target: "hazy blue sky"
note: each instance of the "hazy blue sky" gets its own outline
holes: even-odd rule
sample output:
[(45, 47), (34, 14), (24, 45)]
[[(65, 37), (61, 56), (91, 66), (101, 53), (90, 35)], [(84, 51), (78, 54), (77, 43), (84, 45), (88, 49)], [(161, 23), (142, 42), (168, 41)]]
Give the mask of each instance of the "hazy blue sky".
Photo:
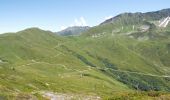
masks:
[(114, 16), (120, 13), (127, 12), (145, 12), (158, 10), (166, 8), (170, 8), (170, 0), (0, 0), (0, 33), (7, 32), (13, 32), (21, 30), (30, 27), (39, 27), (43, 29), (48, 30), (57, 31), (69, 26), (78, 25), (87, 25), (92, 26), (96, 25), (100, 23), (110, 16)]

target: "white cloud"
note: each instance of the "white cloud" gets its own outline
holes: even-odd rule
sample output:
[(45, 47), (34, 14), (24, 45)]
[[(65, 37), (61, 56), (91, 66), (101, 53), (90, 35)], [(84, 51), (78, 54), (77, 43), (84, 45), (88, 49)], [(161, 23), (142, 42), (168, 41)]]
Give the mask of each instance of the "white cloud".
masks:
[(67, 28), (67, 27), (78, 26), (88, 26), (88, 25), (84, 17), (79, 17), (81, 18), (76, 18), (73, 23), (68, 26), (62, 26), (61, 25), (60, 30), (63, 30)]
[(79, 20), (77, 19), (76, 18), (73, 25), (78, 26), (80, 26), (81, 22), (77, 21)]
[(107, 20), (114, 17), (111, 15), (109, 16), (104, 17), (104, 20)]
[(84, 17), (80, 17), (78, 20), (77, 17), (72, 25), (75, 26), (87, 26), (86, 19), (85, 21)]
[(61, 25), (60, 30), (63, 30), (67, 28), (66, 26), (62, 26)]
[(83, 18), (85, 17), (81, 17), (80, 20), (82, 24), (82, 26), (87, 26), (86, 20)]

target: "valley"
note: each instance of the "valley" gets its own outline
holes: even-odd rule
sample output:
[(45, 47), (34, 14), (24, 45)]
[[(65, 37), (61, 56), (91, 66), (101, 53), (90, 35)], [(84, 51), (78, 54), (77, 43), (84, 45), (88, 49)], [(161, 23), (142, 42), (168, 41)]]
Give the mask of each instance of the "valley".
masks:
[[(170, 36), (169, 17), (170, 9), (166, 9), (155, 12), (141, 13), (125, 13), (109, 19), (97, 26), (89, 28), (75, 36), (71, 33), (71, 35), (60, 35), (55, 32), (47, 31), (37, 28), (30, 28), (14, 33), (6, 33), (0, 35), (0, 100), (59, 100), (57, 99), (64, 100), (106, 100), (123, 100), (127, 99), (132, 100), (168, 100), (170, 97), (170, 46)], [(163, 19), (165, 19), (158, 25), (157, 23)]]

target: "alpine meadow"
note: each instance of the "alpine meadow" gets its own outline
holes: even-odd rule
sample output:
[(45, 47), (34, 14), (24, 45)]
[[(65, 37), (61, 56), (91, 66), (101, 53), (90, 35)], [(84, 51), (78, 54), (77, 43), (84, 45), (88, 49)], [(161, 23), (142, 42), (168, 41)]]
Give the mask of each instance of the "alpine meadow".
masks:
[[(0, 35), (0, 100), (170, 100), (170, 9), (161, 9), (163, 10), (144, 12), (123, 12), (102, 22), (102, 21), (97, 25), (92, 26), (84, 25), (85, 23), (82, 17), (83, 25), (79, 25), (69, 26), (66, 28), (57, 32), (48, 31), (42, 28), (35, 27), (23, 29), (16, 32), (8, 32)], [(1, 31), (1, 24), (0, 29)]]

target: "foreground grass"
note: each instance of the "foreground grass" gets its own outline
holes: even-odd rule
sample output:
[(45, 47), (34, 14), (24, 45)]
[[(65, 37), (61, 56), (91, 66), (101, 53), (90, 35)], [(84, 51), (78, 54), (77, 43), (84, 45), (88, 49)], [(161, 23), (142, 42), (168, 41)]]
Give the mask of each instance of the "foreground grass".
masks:
[(170, 100), (170, 93), (164, 92), (149, 91), (147, 92), (135, 91), (137, 92), (123, 92), (115, 93), (113, 96), (104, 98), (106, 100)]
[[(169, 78), (149, 76), (146, 75), (169, 75), (170, 71), (168, 66), (169, 66), (169, 47), (169, 40), (157, 41), (148, 40), (143, 42), (123, 36), (112, 36), (108, 35), (100, 38), (82, 37), (68, 37), (64, 38), (55, 35), (50, 32), (45, 32), (41, 30), (37, 29), (30, 29), (11, 35), (9, 34), (1, 36), (0, 37), (0, 99), (19, 99), (19, 100), (32, 98), (33, 99), (45, 99), (41, 93), (42, 92), (47, 91), (55, 93), (70, 94), (81, 95), (85, 96), (87, 95), (98, 96), (104, 99), (118, 99), (123, 100), (127, 98), (130, 100), (143, 99), (168, 98), (169, 94), (168, 93), (154, 92), (134, 92), (135, 89), (148, 91), (152, 90), (161, 91), (170, 91), (170, 83)], [(144, 73), (142, 74), (135, 74), (135, 73)], [(134, 73), (127, 73), (128, 72), (136, 72)], [(111, 70), (104, 70), (109, 69)]]

